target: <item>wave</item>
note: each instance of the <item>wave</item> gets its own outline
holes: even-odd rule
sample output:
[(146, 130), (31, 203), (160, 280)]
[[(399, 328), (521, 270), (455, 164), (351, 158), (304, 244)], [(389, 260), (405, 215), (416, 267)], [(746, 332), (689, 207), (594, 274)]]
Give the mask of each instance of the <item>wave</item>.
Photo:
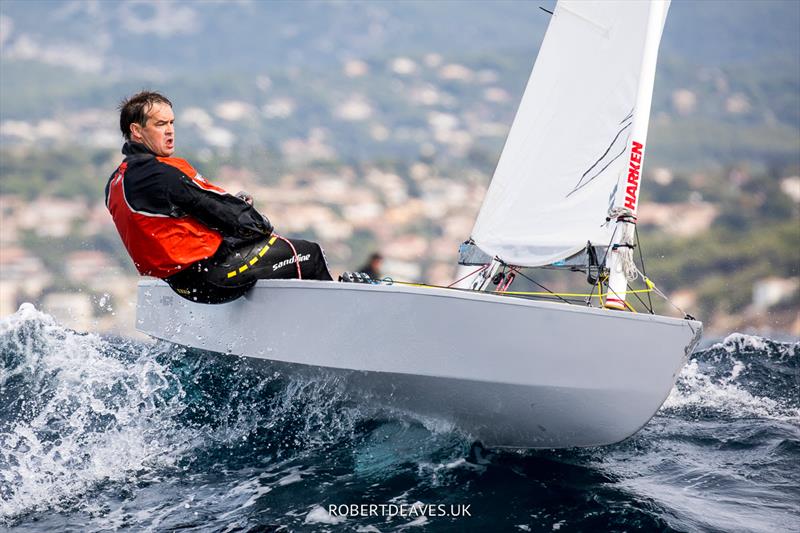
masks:
[(268, 461), (297, 451), (321, 447), (349, 437), (360, 417), (335, 378), (323, 375), (287, 379), (278, 372), (265, 372), (238, 358), (192, 351), (166, 343), (146, 343), (79, 333), (60, 326), (53, 318), (24, 303), (18, 312), (0, 321), (0, 524), (25, 514), (50, 509), (61, 512), (86, 504), (86, 495), (110, 484), (132, 488), (156, 477), (193, 468), (204, 469), (224, 454), (229, 466)]
[(735, 333), (710, 347), (694, 353), (680, 374), (675, 387), (657, 416), (636, 436), (607, 450), (595, 458), (597, 466), (618, 479), (617, 486), (630, 492), (634, 499), (648, 503), (669, 527), (682, 531), (718, 530), (751, 532), (792, 530), (800, 513), (796, 491), (800, 478), (796, 470), (800, 449), (800, 343), (777, 342), (760, 337)]
[[(318, 509), (340, 491), (350, 494), (371, 492), (412, 503), (428, 494), (473, 494), (465, 485), (506, 487), (494, 504), (527, 503), (524, 494), (545, 494), (552, 489), (566, 498), (582, 498), (584, 490), (603, 495), (585, 518), (576, 518), (576, 527), (604, 520), (603, 509), (630, 506), (614, 523), (623, 528), (635, 523), (680, 529), (721, 529), (730, 516), (746, 524), (788, 525), (793, 501), (783, 486), (798, 458), (800, 343), (783, 343), (739, 333), (692, 355), (661, 411), (642, 432), (622, 444), (605, 448), (551, 452), (495, 453), (470, 450), (471, 439), (446, 422), (376, 407), (356, 395), (341, 378), (321, 370), (287, 374), (280, 365), (183, 348), (163, 342), (142, 342), (75, 333), (27, 303), (16, 313), (0, 321), (0, 524), (18, 525), (28, 516), (52, 516), (57, 528), (60, 514), (86, 516), (101, 529), (126, 527), (178, 528), (194, 520), (195, 509), (206, 508), (206, 526), (212, 530), (246, 523), (263, 498), (285, 498), (276, 525), (294, 521), (298, 528), (324, 519)], [(135, 519), (122, 510), (130, 508), (147, 510)], [(770, 505), (753, 505), (768, 493)], [(313, 486), (322, 482), (330, 487), (326, 492)], [(747, 472), (750, 488), (737, 472)]]
[(774, 341), (760, 337), (735, 333), (705, 350), (695, 352), (680, 373), (675, 387), (662, 407), (661, 414), (688, 415), (698, 418), (743, 418), (754, 417), (784, 420), (800, 420), (800, 355), (800, 342), (788, 343)]
[(122, 481), (155, 465), (172, 465), (193, 437), (173, 422), (173, 416), (181, 410), (182, 387), (157, 359), (158, 351), (128, 342), (108, 343), (94, 335), (77, 333), (59, 326), (51, 317), (26, 304), (15, 314), (0, 323), (0, 352), (3, 358), (0, 373), (0, 410), (3, 414), (0, 423), (0, 515), (8, 518), (20, 512), (47, 508), (55, 501), (59, 505), (67, 504), (99, 482)]

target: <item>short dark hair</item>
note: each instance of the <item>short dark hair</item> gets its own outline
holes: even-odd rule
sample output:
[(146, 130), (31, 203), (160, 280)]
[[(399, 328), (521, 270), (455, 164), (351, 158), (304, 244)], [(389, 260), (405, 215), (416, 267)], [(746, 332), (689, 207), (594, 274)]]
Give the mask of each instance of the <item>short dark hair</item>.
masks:
[(171, 101), (160, 93), (152, 91), (143, 90), (122, 101), (119, 106), (120, 114), (120, 128), (123, 135), (126, 140), (130, 140), (130, 126), (135, 123), (143, 127), (146, 126), (147, 114), (155, 103), (161, 103), (166, 104), (172, 107)]

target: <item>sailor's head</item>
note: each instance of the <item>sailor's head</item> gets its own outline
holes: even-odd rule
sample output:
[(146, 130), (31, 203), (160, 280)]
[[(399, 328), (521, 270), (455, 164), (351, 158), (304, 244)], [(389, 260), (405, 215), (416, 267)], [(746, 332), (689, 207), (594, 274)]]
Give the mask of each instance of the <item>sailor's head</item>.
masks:
[(377, 271), (379, 271), (383, 261), (383, 257), (380, 253), (376, 252), (370, 255), (368, 259), (368, 263), (371, 267)]
[(141, 143), (157, 155), (167, 157), (172, 155), (175, 150), (174, 116), (170, 100), (157, 92), (147, 91), (142, 91), (124, 100), (120, 105), (120, 127), (125, 140)]

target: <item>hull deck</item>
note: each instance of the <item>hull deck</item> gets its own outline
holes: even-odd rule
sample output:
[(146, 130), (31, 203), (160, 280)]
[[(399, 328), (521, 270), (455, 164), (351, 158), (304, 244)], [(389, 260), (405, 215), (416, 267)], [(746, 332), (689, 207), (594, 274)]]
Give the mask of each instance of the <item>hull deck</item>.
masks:
[(139, 283), (137, 328), (154, 337), (195, 348), (296, 365), (321, 367), (346, 377), (348, 385), (370, 401), (450, 420), (488, 446), (543, 448), (601, 445), (616, 442), (633, 434), (650, 419), (669, 394), (678, 373), (700, 337), (700, 322), (446, 289), (289, 280), (261, 281), (242, 299), (222, 305), (195, 304), (175, 295), (164, 282), (147, 280)]

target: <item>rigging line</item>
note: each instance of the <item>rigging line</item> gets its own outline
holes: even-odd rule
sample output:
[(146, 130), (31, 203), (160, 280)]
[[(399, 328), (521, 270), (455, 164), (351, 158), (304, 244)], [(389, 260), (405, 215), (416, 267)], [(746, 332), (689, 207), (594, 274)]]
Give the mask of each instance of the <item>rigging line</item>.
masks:
[[(602, 280), (598, 277), (597, 287), (598, 293), (598, 298), (601, 308), (604, 307), (605, 303), (603, 300), (602, 291)], [(594, 287), (593, 290), (594, 292)]]
[[(640, 259), (640, 264), (642, 265), (642, 269), (643, 277), (647, 279), (645, 264), (643, 256), (643, 253), (638, 233), (638, 225), (634, 225), (636, 243), (638, 248)], [(648, 294), (649, 310), (651, 314), (654, 314), (652, 299), (649, 293)]]
[[(591, 296), (601, 298), (607, 296), (611, 293), (604, 293), (600, 292), (596, 295), (592, 292), (591, 294), (583, 293), (563, 293), (543, 292), (521, 291), (507, 291), (502, 294), (535, 296), (555, 296), (570, 297), (574, 298)], [(622, 294), (633, 294), (650, 292), (652, 289), (633, 289), (624, 291)], [(425, 286), (424, 284), (419, 286)]]
[(543, 289), (547, 292), (554, 295), (555, 296), (566, 303), (570, 303), (565, 299), (549, 290), (548, 288), (537, 282), (523, 273), (517, 269), (517, 273), (521, 275), (524, 278), (530, 281), (536, 285)]
[[(617, 292), (612, 289), (609, 282), (608, 287), (608, 291), (606, 294), (607, 296), (613, 294), (616, 300), (621, 301), (630, 311), (637, 312), (633, 308), (627, 301), (626, 299), (621, 297)], [(627, 294), (627, 290), (622, 294)], [(627, 282), (626, 287), (627, 289)]]
[[(547, 292), (519, 291), (506, 291), (502, 292), (494, 291), (476, 291), (469, 289), (421, 283), (400, 281), (387, 277), (375, 281), (381, 283), (402, 285), (414, 287), (446, 289), (455, 291), (466, 292), (484, 292), (490, 294), (518, 296), (543, 297), (550, 296), (566, 298), (597, 297), (601, 299), (609, 294), (599, 291), (597, 295), (584, 293), (555, 293), (543, 287)], [(631, 294), (658, 291), (654, 288), (652, 289), (640, 289), (624, 291), (624, 294)], [(570, 303), (585, 303), (584, 300), (564, 300)], [(520, 271), (515, 272), (525, 277)], [(535, 283), (537, 283), (533, 280), (529, 280)]]
[(489, 267), (490, 264), (486, 264), (476, 270), (457, 280), (453, 282), (445, 288), (451, 288), (458, 283), (470, 277), (471, 276), (476, 274), (484, 270)]
[(508, 276), (505, 269), (510, 268), (513, 273), (513, 267), (511, 267), (504, 262), (501, 261), (502, 265), (503, 265), (501, 273), (495, 275), (491, 281), (498, 287), (492, 292), (501, 293), (505, 292), (505, 287), (507, 287), (508, 283), (506, 283)]
[(541, 6), (539, 6), (539, 10), (540, 9), (545, 12), (551, 15), (555, 14), (553, 12), (553, 11), (548, 10)]
[[(629, 293), (632, 293), (642, 305), (643, 307), (647, 308), (646, 304), (644, 302), (641, 298), (636, 291), (632, 290), (628, 291), (625, 292)], [(650, 310), (650, 314), (653, 314), (651, 309), (648, 309), (649, 312)], [(628, 287), (629, 289), (633, 289), (632, 288), (629, 284)], [(649, 294), (649, 291), (646, 292)]]
[(515, 279), (516, 274), (512, 270), (506, 277), (506, 279), (502, 287), (502, 292), (507, 292), (507, 290), (511, 284), (512, 284)]
[(632, 125), (631, 121), (618, 132), (604, 153), (584, 172), (575, 188), (565, 196), (568, 197), (572, 194), (592, 181), (607, 168), (612, 163), (624, 153), (627, 145), (623, 147), (623, 151), (612, 159), (605, 167), (584, 183), (583, 182), (584, 179), (609, 153), (620, 136), (624, 131)]
[[(619, 297), (619, 294), (612, 290), (609, 285), (609, 293), (613, 293), (632, 313), (637, 313), (634, 307), (625, 299)], [(637, 291), (631, 290), (627, 290), (623, 292), (623, 294), (634, 293)], [(632, 288), (626, 282), (626, 289)]]
[(615, 223), (614, 230), (611, 237), (608, 245), (606, 248), (602, 261), (600, 261), (600, 265), (605, 266), (607, 257), (609, 252), (612, 248), (615, 236), (617, 232), (619, 225)]
[(692, 317), (682, 309), (675, 304), (667, 295), (656, 286), (654, 282), (648, 278), (644, 278), (647, 286), (653, 289), (653, 291), (664, 299), (665, 301), (682, 314), (684, 315), (684, 318)]
[(561, 294), (541, 292), (524, 292), (508, 291), (504, 292), (490, 291), (482, 291), (488, 294), (499, 296), (517, 298), (537, 301), (552, 296), (561, 300), (565, 303), (572, 305), (583, 305), (586, 303), (582, 300), (577, 298), (563, 298)]
[(587, 306), (591, 306), (591, 300), (593, 296), (594, 298), (594, 294), (596, 287), (598, 290), (598, 297), (602, 306), (602, 298), (601, 291), (602, 293), (600, 282), (600, 276), (598, 275), (597, 283), (592, 284), (592, 290), (586, 298), (585, 302)]

